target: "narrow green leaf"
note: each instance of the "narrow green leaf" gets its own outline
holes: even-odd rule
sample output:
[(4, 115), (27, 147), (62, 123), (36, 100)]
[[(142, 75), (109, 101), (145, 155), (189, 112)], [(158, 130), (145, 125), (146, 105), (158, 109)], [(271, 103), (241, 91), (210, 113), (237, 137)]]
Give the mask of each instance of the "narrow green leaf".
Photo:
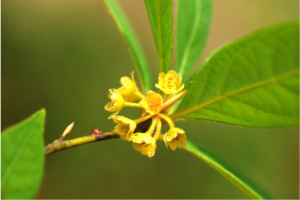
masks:
[(159, 56), (159, 71), (167, 73), (169, 71), (170, 67), (172, 53), (173, 43), (173, 13), (172, 0), (144, 0), (146, 7), (149, 19), (152, 29), (157, 49)]
[(42, 178), (44, 162), (44, 153), (43, 130), (45, 114), (45, 110), (42, 109), (23, 121), (2, 132), (1, 139), (1, 188), (2, 198), (9, 199), (29, 199), (33, 197), (39, 186)]
[(193, 80), (188, 92), (183, 99), (176, 113), (171, 116), (173, 119), (182, 118), (192, 118), (216, 121), (231, 124), (258, 127), (279, 127), (299, 124), (299, 21), (293, 21), (269, 27), (256, 32), (223, 47), (205, 63)]
[(134, 62), (137, 71), (139, 81), (141, 84), (142, 89), (144, 93), (152, 88), (152, 78), (147, 59), (146, 58), (142, 48), (126, 16), (119, 5), (118, 4), (116, 0), (104, 0), (105, 3), (116, 24), (124, 39), (128, 47), (130, 53)]
[(254, 199), (274, 199), (274, 198), (261, 188), (258, 184), (254, 182), (248, 177), (243, 173), (234, 167), (218, 155), (212, 151), (204, 147), (197, 143), (190, 140), (188, 140), (185, 149), (195, 155), (201, 159), (220, 173), (226, 178), (234, 184), (245, 193), (250, 197)]
[(183, 81), (185, 79), (193, 68), (203, 49), (207, 40), (208, 35), (211, 22), (212, 14), (212, 0), (194, 0), (190, 1), (182, 0), (178, 0), (178, 15), (177, 24), (176, 47), (177, 52), (176, 57), (176, 71), (182, 75)]

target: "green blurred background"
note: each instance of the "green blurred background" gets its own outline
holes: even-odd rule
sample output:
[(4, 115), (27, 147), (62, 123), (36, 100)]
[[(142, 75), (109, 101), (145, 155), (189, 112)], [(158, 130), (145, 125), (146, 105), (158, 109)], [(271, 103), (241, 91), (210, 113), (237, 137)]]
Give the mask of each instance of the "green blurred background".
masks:
[[(3, 129), (25, 118), (42, 107), (46, 108), (47, 114), (45, 129), (45, 145), (58, 138), (68, 124), (75, 121), (75, 126), (69, 139), (89, 134), (94, 127), (106, 132), (114, 127), (113, 121), (106, 118), (111, 114), (102, 109), (108, 101), (108, 88), (118, 88), (120, 76), (129, 76), (134, 67), (126, 46), (103, 2), (98, 0), (2, 0), (2, 69), (2, 82), (1, 121)], [(221, 198), (248, 198), (227, 180), (205, 163), (184, 150), (170, 151), (160, 142), (155, 156), (150, 159), (134, 151), (130, 143), (116, 139), (86, 145), (46, 156), (45, 171), (41, 186), (35, 198), (69, 198)], [(299, 127), (276, 129), (259, 129), (235, 126), (203, 121), (181, 121), (176, 124), (186, 130), (188, 137), (197, 141), (213, 150), (245, 172), (277, 198), (299, 198)], [(267, 25), (298, 18), (299, 14), (299, 0), (214, 0), (214, 15), (208, 44), (197, 66), (209, 55), (222, 45)], [(145, 8), (142, 0), (119, 0), (138, 35), (144, 48), (154, 75), (153, 81), (157, 82), (157, 64), (156, 51)], [(139, 109), (123, 109), (122, 114), (135, 119)]]

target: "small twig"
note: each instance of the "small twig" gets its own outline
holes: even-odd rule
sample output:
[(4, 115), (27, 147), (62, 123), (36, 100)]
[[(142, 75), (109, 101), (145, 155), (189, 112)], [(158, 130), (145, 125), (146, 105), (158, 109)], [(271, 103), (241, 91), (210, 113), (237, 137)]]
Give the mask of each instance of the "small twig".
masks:
[(176, 96), (167, 101), (163, 106), (164, 107), (162, 107), (160, 112), (162, 113), (172, 105), (179, 99), (184, 95), (187, 93), (187, 89), (183, 91)]
[(69, 140), (56, 140), (46, 146), (45, 147), (45, 155), (46, 155), (59, 151), (70, 148), (85, 144), (86, 144), (98, 141), (110, 139), (114, 138), (118, 138), (119, 136), (118, 134), (111, 132), (105, 132), (98, 135), (91, 135), (77, 138)]

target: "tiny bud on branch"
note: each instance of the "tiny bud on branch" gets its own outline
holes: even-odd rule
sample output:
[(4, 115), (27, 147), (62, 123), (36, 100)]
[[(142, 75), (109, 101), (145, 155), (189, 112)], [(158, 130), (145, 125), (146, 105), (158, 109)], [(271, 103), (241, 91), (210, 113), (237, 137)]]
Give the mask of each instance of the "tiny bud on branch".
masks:
[(63, 133), (59, 139), (59, 141), (61, 141), (72, 131), (74, 124), (74, 122), (72, 123), (65, 129)]
[(91, 133), (91, 135), (99, 135), (103, 133), (101, 131), (97, 129), (93, 129)]

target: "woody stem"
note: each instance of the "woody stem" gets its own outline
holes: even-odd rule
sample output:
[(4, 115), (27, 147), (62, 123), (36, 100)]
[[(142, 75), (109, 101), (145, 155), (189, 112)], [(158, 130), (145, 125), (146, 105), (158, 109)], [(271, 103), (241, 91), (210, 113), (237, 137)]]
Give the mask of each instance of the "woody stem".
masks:
[(105, 132), (99, 135), (90, 135), (77, 138), (69, 140), (64, 140), (62, 141), (56, 140), (46, 146), (45, 147), (45, 155), (46, 155), (59, 151), (70, 148), (75, 147), (81, 145), (108, 139), (117, 138), (119, 137), (119, 135), (113, 132)]
[(166, 94), (164, 97), (163, 101), (164, 103), (169, 99), (170, 95), (171, 94)]
[(183, 91), (177, 95), (166, 102), (165, 103), (161, 109), (160, 113), (161, 111), (161, 113), (163, 112), (172, 105), (183, 96), (187, 93), (187, 89)]

